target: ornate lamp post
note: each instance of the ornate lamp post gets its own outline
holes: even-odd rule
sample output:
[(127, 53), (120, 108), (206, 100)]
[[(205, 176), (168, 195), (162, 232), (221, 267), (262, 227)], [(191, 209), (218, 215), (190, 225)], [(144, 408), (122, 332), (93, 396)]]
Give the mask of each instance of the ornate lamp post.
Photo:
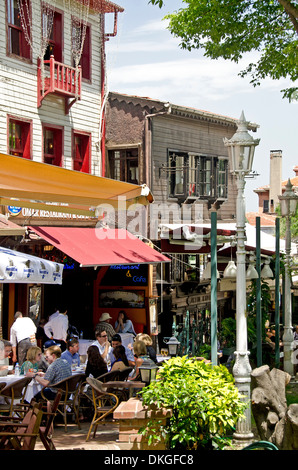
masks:
[(294, 374), (294, 365), (291, 356), (293, 345), (294, 335), (293, 337), (292, 320), (292, 311), (291, 288), (291, 274), (290, 270), (291, 254), (291, 216), (295, 216), (298, 196), (294, 193), (290, 179), (288, 179), (285, 192), (279, 197), (280, 203), (281, 214), (286, 220), (285, 249), (286, 253), (285, 266), (285, 299), (284, 303), (285, 307), (284, 316), (284, 332), (283, 336), (284, 354), (284, 371), (288, 372), (292, 377)]
[(245, 177), (251, 172), (255, 148), (259, 143), (259, 139), (254, 139), (248, 132), (246, 120), (243, 111), (238, 124), (238, 130), (231, 139), (224, 138), (224, 143), (228, 148), (232, 168), (231, 169), (237, 180), (237, 200), (236, 215), (237, 237), (237, 253), (236, 298), (236, 340), (235, 363), (233, 370), (236, 385), (243, 398), (248, 404), (245, 418), (238, 421), (234, 435), (234, 439), (243, 443), (250, 442), (254, 436), (251, 430), (251, 416), (250, 395), (251, 369), (249, 361), (247, 334), (246, 305), (246, 260), (245, 241), (246, 237), (245, 230), (245, 201), (244, 197)]

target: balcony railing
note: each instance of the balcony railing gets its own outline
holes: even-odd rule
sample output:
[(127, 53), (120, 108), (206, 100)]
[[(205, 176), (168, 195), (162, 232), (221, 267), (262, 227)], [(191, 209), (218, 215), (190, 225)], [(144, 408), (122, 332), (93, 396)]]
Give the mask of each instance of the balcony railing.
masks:
[(54, 56), (50, 56), (50, 60), (45, 60), (43, 70), (41, 61), (39, 59), (37, 81), (38, 95), (37, 106), (40, 107), (44, 98), (50, 93), (62, 96), (65, 98), (65, 113), (68, 114), (70, 108), (76, 101), (81, 99), (81, 67), (76, 68), (68, 66), (59, 62), (55, 61)]

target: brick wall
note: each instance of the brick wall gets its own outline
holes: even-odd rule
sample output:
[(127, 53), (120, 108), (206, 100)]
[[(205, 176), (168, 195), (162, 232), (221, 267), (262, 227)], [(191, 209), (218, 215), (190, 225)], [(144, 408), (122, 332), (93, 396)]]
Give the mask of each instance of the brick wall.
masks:
[(158, 443), (150, 446), (148, 444), (148, 438), (139, 434), (139, 429), (146, 425), (150, 419), (161, 420), (164, 425), (167, 419), (171, 416), (171, 409), (161, 409), (144, 406), (140, 400), (136, 398), (132, 398), (125, 402), (122, 402), (114, 412), (113, 417), (119, 421), (119, 446), (121, 450), (165, 450), (166, 448), (164, 441)]

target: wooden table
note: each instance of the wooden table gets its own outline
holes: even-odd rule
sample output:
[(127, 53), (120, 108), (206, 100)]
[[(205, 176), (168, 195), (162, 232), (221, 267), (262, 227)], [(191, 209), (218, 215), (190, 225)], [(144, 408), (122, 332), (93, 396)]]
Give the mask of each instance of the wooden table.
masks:
[(146, 386), (146, 383), (138, 381), (108, 381), (110, 382), (102, 383), (102, 387), (106, 389), (110, 389), (113, 394), (112, 389), (121, 390), (125, 389), (129, 391), (129, 397), (130, 399), (133, 395), (134, 390), (139, 390)]

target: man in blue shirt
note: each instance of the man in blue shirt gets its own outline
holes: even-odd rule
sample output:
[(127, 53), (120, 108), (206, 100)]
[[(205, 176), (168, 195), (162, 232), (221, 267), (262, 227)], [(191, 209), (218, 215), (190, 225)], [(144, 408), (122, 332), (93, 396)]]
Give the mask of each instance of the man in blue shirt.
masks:
[(78, 338), (71, 338), (67, 343), (67, 349), (62, 353), (61, 358), (66, 360), (70, 365), (71, 367), (74, 362), (76, 362), (78, 367), (79, 365), (80, 367), (80, 357), (78, 353), (79, 349), (79, 342)]

